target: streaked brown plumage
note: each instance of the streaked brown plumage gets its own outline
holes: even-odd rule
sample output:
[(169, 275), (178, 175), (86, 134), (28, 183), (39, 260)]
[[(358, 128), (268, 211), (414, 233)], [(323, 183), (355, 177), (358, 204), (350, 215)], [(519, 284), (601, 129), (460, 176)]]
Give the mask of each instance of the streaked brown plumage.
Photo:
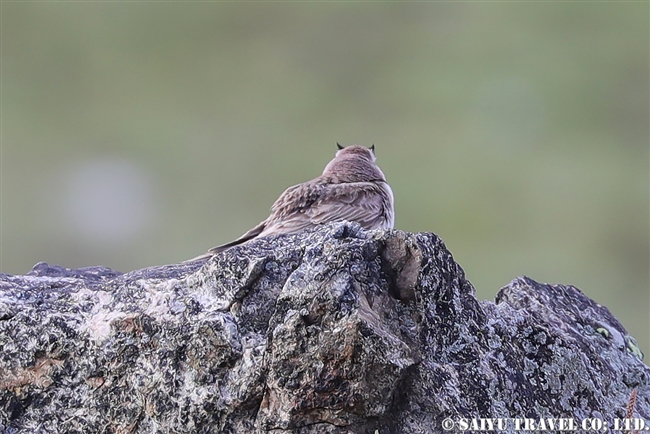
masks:
[(379, 167), (375, 164), (374, 145), (370, 148), (357, 145), (343, 147), (337, 144), (339, 149), (334, 159), (329, 162), (320, 176), (310, 181), (290, 187), (283, 192), (273, 205), (269, 217), (234, 241), (209, 249), (208, 254), (215, 254), (258, 237), (281, 234), (290, 234), (315, 226), (336, 221), (345, 221), (358, 222), (364, 229), (385, 229), (392, 228), (394, 224), (394, 200), (392, 191)]

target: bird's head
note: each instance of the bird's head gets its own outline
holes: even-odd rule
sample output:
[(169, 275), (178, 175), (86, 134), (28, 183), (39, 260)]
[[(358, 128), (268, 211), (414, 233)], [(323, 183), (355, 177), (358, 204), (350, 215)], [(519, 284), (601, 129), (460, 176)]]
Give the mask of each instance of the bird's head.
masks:
[(376, 164), (376, 159), (374, 151), (374, 144), (369, 148), (358, 145), (353, 145), (344, 147), (337, 143), (338, 150), (334, 159), (331, 160), (324, 169), (322, 176), (329, 178), (333, 183), (359, 182), (386, 181), (384, 174)]

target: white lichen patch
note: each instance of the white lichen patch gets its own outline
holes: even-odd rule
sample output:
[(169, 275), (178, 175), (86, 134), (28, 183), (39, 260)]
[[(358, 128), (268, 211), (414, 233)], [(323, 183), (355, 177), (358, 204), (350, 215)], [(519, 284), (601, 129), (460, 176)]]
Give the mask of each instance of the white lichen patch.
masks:
[(143, 303), (147, 307), (144, 307), (144, 314), (151, 316), (162, 321), (169, 321), (173, 320), (173, 317), (170, 313), (169, 304), (170, 294), (156, 291), (149, 291)]
[(82, 327), (83, 330), (89, 334), (90, 338), (98, 342), (100, 342), (106, 339), (110, 336), (111, 328), (111, 323), (117, 319), (121, 319), (125, 317), (126, 313), (121, 311), (99, 310), (98, 312), (92, 315)]
[(80, 331), (87, 333), (91, 339), (97, 342), (101, 342), (110, 336), (112, 321), (125, 317), (127, 314), (117, 307), (122, 306), (121, 302), (115, 305), (113, 296), (110, 292), (104, 291), (94, 291), (87, 288), (84, 288), (74, 293), (73, 297), (86, 302), (90, 301), (94, 302), (94, 306), (86, 317), (84, 322), (79, 325)]
[(143, 280), (138, 281), (144, 290), (143, 294), (144, 296), (140, 303), (144, 314), (148, 315), (160, 321), (173, 322), (178, 322), (181, 315), (186, 309), (186, 304), (182, 296), (178, 294), (177, 288), (181, 285), (181, 281), (177, 279), (171, 279), (166, 281), (160, 281), (156, 282)]

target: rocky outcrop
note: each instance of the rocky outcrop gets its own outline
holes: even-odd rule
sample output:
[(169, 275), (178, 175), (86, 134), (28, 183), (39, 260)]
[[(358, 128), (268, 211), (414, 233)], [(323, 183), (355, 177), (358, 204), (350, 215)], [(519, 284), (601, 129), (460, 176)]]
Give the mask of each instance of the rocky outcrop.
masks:
[(40, 263), (26, 276), (0, 275), (0, 432), (7, 433), (401, 433), (436, 433), (448, 428), (455, 432), (474, 417), (510, 419), (503, 431), (516, 432), (512, 418), (574, 418), (579, 432), (582, 419), (591, 418), (610, 423), (624, 417), (633, 389), (638, 392), (633, 415), (650, 423), (650, 368), (643, 363), (637, 345), (611, 313), (571, 286), (541, 284), (522, 276), (500, 290), (494, 302), (478, 302), (471, 284), (437, 235), (396, 231), (364, 231), (356, 224), (338, 223), (296, 235), (265, 238), (227, 251), (207, 260), (145, 269), (123, 274), (104, 268), (67, 269)]

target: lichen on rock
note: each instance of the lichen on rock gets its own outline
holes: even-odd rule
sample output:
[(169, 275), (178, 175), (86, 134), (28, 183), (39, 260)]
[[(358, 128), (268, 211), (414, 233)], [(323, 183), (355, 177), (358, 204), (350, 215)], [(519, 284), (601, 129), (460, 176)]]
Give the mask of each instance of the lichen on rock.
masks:
[(364, 231), (355, 223), (335, 223), (294, 235), (284, 235), (256, 240), (205, 260), (143, 269), (124, 274), (102, 267), (70, 269), (39, 263), (25, 276), (0, 275), (0, 433), (252, 433), (256, 432), (327, 433), (442, 433), (441, 421), (447, 418), (599, 418), (607, 421), (625, 417), (629, 395), (636, 389), (635, 415), (650, 422), (650, 368), (643, 363), (635, 341), (609, 312), (572, 286), (540, 284), (526, 277), (518, 277), (500, 291), (494, 302), (476, 300), (473, 287), (440, 238), (430, 233), (413, 234), (400, 231)]

